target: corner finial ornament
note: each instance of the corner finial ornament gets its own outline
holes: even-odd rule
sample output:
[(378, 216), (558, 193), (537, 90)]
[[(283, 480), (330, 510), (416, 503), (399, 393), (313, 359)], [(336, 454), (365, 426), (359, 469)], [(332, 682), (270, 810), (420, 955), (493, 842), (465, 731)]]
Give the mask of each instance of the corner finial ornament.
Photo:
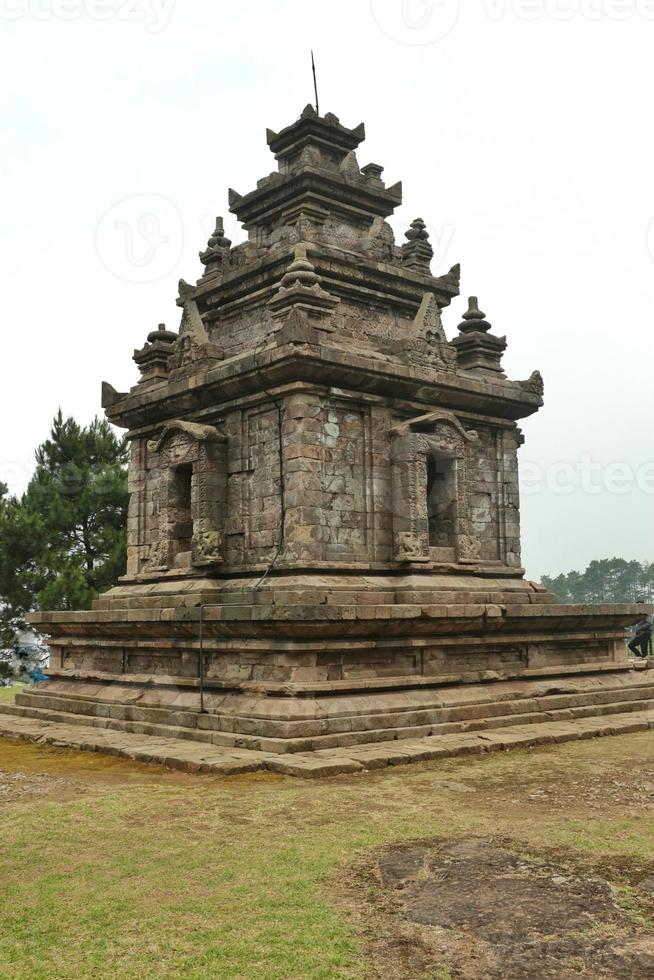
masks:
[(429, 242), (429, 235), (423, 218), (416, 218), (405, 233), (407, 241), (402, 247), (402, 254), (403, 262), (406, 266), (424, 274), (431, 275), (430, 264), (434, 254), (433, 249)]
[(303, 310), (310, 313), (315, 317), (322, 318), (333, 312), (340, 302), (338, 298), (332, 296), (321, 287), (321, 277), (308, 257), (306, 242), (297, 242), (294, 247), (294, 256), (280, 282), (277, 290), (268, 304), (274, 318), (285, 318), (296, 305)]
[(486, 332), (490, 330), (492, 325), (486, 319), (486, 314), (480, 310), (477, 296), (470, 296), (468, 309), (463, 315), (463, 320), (458, 328), (461, 333), (476, 331)]
[(216, 219), (215, 228), (207, 243), (207, 248), (203, 251), (199, 253), (200, 260), (205, 267), (205, 275), (212, 271), (217, 267), (220, 267), (229, 253), (232, 242), (225, 236), (223, 218), (219, 215)]
[(137, 365), (141, 374), (139, 384), (159, 381), (166, 378), (169, 372), (168, 363), (170, 356), (174, 353), (178, 335), (173, 331), (167, 330), (165, 323), (159, 323), (157, 329), (150, 331), (147, 336), (146, 344), (140, 349), (134, 351), (133, 358)]
[(456, 349), (459, 368), (464, 371), (502, 379), (506, 377), (501, 364), (502, 357), (507, 347), (506, 338), (497, 336), (491, 332), (491, 323), (487, 321), (485, 313), (481, 310), (476, 296), (470, 296), (468, 306), (458, 327), (459, 335), (453, 339), (452, 344)]
[(537, 395), (542, 397), (544, 393), (544, 380), (539, 370), (534, 370), (528, 379), (517, 382), (523, 390)]
[(415, 218), (411, 224), (409, 229), (405, 232), (405, 237), (410, 241), (417, 241), (415, 240), (426, 241), (429, 239), (429, 234), (426, 228), (426, 224), (422, 218)]
[(310, 288), (320, 284), (321, 278), (315, 271), (315, 267), (308, 258), (307, 253), (307, 245), (303, 242), (299, 242), (295, 246), (293, 259), (281, 281), (281, 287), (288, 288), (294, 285), (299, 285)]
[(217, 216), (214, 231), (209, 239), (207, 244), (209, 249), (222, 248), (229, 248), (233, 242), (225, 236), (223, 216)]

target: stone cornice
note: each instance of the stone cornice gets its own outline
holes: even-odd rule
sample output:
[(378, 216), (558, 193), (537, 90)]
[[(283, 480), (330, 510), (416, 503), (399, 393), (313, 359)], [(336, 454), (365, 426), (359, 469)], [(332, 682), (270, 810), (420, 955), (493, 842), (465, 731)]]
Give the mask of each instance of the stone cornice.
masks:
[(321, 117), (309, 104), (298, 119), (278, 132), (268, 129), (266, 134), (268, 146), (278, 159), (283, 159), (290, 154), (297, 151), (308, 142), (312, 142), (327, 146), (344, 154), (357, 148), (365, 138), (365, 125), (361, 123), (353, 129), (344, 126), (334, 114), (330, 113)]
[(354, 178), (314, 166), (306, 165), (301, 169), (288, 175), (274, 175), (259, 188), (242, 197), (238, 197), (230, 209), (247, 229), (262, 223), (280, 223), (284, 212), (302, 202), (324, 207), (331, 213), (339, 213), (350, 218), (379, 216), (388, 218), (402, 202), (402, 186), (400, 182), (387, 190), (374, 180), (366, 177)]
[[(398, 308), (413, 316), (418, 310), (426, 292), (432, 292), (441, 308), (446, 308), (459, 293), (458, 269), (454, 269), (441, 277), (434, 277), (385, 262), (376, 261), (371, 257), (318, 242), (307, 242), (307, 252), (327, 290), (340, 298), (361, 302), (374, 302)], [(220, 279), (199, 282), (194, 294), (197, 302), (210, 318), (219, 312), (232, 314), (243, 308), (262, 304), (271, 295), (294, 254), (293, 245), (283, 249), (272, 251), (240, 268), (227, 271)]]
[(519, 383), (500, 379), (494, 380), (407, 366), (389, 358), (372, 358), (331, 346), (305, 343), (265, 348), (255, 353), (250, 352), (214, 365), (208, 370), (199, 364), (197, 373), (179, 380), (171, 380), (166, 387), (131, 393), (106, 408), (111, 422), (127, 429), (167, 420), (248, 394), (291, 382), (315, 382), (394, 398), (403, 398), (428, 405), (436, 403), (452, 410), (472, 410), (515, 421), (535, 413), (542, 405), (542, 397), (535, 392), (526, 390)]

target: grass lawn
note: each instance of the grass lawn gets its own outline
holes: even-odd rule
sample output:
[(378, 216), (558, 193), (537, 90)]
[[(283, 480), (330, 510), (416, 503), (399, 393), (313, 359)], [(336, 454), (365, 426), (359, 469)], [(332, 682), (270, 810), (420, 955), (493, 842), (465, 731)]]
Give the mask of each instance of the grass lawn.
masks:
[(11, 687), (0, 686), (0, 702), (13, 702), (16, 694), (25, 686), (21, 684), (16, 684)]
[(526, 851), (558, 853), (588, 869), (611, 869), (625, 881), (654, 873), (654, 769), (651, 734), (640, 734), (474, 758), (428, 763), (314, 782), (260, 774), (227, 779), (166, 772), (108, 757), (0, 740), (0, 975), (4, 978), (156, 977), (225, 978), (312, 978), (365, 977), (369, 966), (361, 923), (343, 900), (340, 882), (354, 862), (378, 845), (436, 835), (453, 838), (471, 834), (507, 838)]

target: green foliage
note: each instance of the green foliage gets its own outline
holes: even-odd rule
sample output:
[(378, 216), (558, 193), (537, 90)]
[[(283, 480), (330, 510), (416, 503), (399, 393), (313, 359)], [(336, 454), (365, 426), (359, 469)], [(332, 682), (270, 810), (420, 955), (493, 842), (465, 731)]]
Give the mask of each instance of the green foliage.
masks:
[[(15, 683), (9, 687), (0, 685), (0, 703), (13, 703), (15, 699), (15, 695), (23, 689), (24, 685), (21, 683)], [(13, 677), (11, 667), (5, 677)]]
[(41, 522), (37, 515), (30, 514), (16, 498), (8, 497), (5, 485), (0, 485), (0, 650), (11, 643), (17, 629), (24, 625), (24, 615), (32, 606), (37, 578), (36, 556), (40, 550)]
[(8, 497), (6, 486), (0, 485), (0, 641), (6, 642), (24, 622), (25, 613), (34, 608), (67, 609), (87, 608), (98, 594), (115, 582), (125, 566), (125, 531), (127, 511), (127, 441), (118, 438), (106, 421), (96, 419), (87, 427), (82, 427), (72, 418), (64, 419), (60, 410), (53, 422), (50, 437), (36, 450), (36, 470), (22, 498)]
[(553, 577), (543, 576), (542, 581), (543, 585), (552, 591), (561, 603), (592, 603), (649, 602), (654, 598), (654, 563), (642, 563), (616, 558), (592, 561), (583, 573), (573, 571)]

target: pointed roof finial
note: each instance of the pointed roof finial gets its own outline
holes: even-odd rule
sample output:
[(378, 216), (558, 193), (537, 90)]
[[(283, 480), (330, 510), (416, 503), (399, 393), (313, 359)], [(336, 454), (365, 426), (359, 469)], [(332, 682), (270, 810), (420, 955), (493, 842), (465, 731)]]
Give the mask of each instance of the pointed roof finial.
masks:
[(215, 229), (208, 241), (207, 245), (209, 249), (220, 248), (229, 248), (233, 242), (225, 237), (224, 228), (224, 224), (222, 216), (218, 216), (216, 219)]
[(458, 328), (461, 333), (476, 331), (486, 332), (490, 330), (492, 325), (486, 319), (486, 315), (480, 310), (477, 297), (469, 297), (469, 305), (468, 309), (463, 315), (463, 321)]
[(228, 254), (232, 243), (224, 234), (224, 226), (222, 216), (217, 216), (215, 228), (210, 238), (208, 239), (207, 248), (203, 251), (199, 253), (200, 260), (205, 267), (205, 275), (215, 270), (217, 266), (221, 265)]
[(284, 319), (294, 307), (300, 307), (304, 312), (308, 312), (314, 317), (323, 318), (329, 316), (340, 303), (340, 299), (331, 295), (321, 287), (321, 278), (307, 255), (307, 242), (297, 242), (294, 247), (294, 256), (280, 282), (277, 290), (269, 301), (269, 307), (275, 319)]
[(501, 364), (502, 358), (507, 346), (506, 337), (499, 337), (490, 332), (491, 325), (479, 307), (477, 297), (473, 296), (469, 298), (468, 310), (463, 315), (463, 319), (458, 328), (459, 334), (451, 341), (457, 352), (458, 365), (461, 370), (478, 374), (502, 378), (506, 377)]
[(405, 232), (405, 236), (410, 242), (415, 241), (427, 241), (429, 238), (429, 234), (426, 228), (426, 224), (422, 218), (416, 218), (411, 224), (409, 229)]
[(380, 165), (371, 162), (361, 168), (361, 173), (369, 179), (381, 180), (384, 167)]
[(150, 332), (147, 336), (148, 343), (153, 343), (159, 341), (166, 343), (174, 343), (177, 339), (177, 333), (167, 330), (165, 323), (160, 323), (156, 330)]
[(402, 245), (403, 263), (408, 267), (426, 274), (431, 274), (430, 263), (434, 253), (429, 241), (429, 234), (426, 228), (426, 224), (422, 218), (415, 218), (405, 235), (407, 242)]
[(310, 287), (320, 284), (320, 278), (315, 271), (315, 266), (308, 260), (306, 243), (296, 243), (294, 251), (294, 259), (289, 266), (281, 281), (282, 287), (288, 288), (295, 284)]

